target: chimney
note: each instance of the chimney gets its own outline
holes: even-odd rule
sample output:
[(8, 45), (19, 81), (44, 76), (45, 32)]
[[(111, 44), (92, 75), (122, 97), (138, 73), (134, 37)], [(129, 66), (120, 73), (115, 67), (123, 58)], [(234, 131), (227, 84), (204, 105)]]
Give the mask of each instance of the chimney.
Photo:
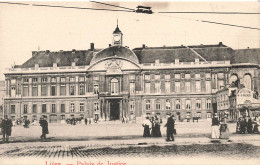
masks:
[(90, 43), (90, 50), (93, 51), (94, 49), (94, 43)]
[(72, 49), (72, 53), (75, 53), (76, 51), (76, 49)]
[(179, 64), (179, 59), (175, 59), (175, 64)]
[(222, 42), (219, 42), (219, 46), (222, 46), (223, 45)]
[(53, 63), (53, 68), (57, 68), (57, 63)]
[(50, 50), (46, 50), (46, 53), (49, 54), (50, 52)]
[(109, 44), (109, 47), (111, 47), (111, 44)]
[(35, 68), (36, 70), (39, 69), (39, 64), (35, 64)]
[(142, 46), (142, 48), (145, 48), (146, 47), (144, 43)]

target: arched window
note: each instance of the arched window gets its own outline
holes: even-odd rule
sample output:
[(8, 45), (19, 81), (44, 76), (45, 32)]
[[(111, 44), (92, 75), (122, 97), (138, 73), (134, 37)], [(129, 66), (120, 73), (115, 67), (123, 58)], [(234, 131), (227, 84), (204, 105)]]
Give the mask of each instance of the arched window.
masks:
[(232, 76), (231, 74), (230, 80), (230, 84), (238, 80), (238, 79), (237, 75), (233, 74)]
[(118, 86), (119, 82), (118, 84), (118, 79), (114, 78), (111, 80), (111, 94), (118, 94), (119, 90), (119, 84)]
[(251, 76), (247, 74), (245, 75), (244, 76), (243, 81), (244, 79), (244, 84), (245, 88), (252, 90), (251, 89), (251, 82), (252, 84), (251, 80)]

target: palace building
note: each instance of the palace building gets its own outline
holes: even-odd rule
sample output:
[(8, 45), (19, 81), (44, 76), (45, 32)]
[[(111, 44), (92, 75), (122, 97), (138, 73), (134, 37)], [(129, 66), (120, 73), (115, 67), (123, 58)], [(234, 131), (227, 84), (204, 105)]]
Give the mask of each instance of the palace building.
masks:
[(14, 119), (18, 119), (22, 118), (31, 120), (38, 119), (43, 115), (47, 116), (49, 123), (58, 122), (72, 117), (79, 118), (91, 118), (101, 120), (119, 120), (124, 117), (131, 119), (141, 119), (148, 115), (156, 115), (161, 118), (165, 118), (170, 113), (175, 115), (177, 120), (181, 120), (192, 117), (211, 118), (212, 113), (217, 110), (216, 93), (224, 87), (239, 79), (241, 84), (251, 90), (259, 92), (260, 84), (259, 73), (260, 53), (260, 49), (252, 49), (234, 50), (221, 43), (214, 45), (148, 47), (144, 45), (140, 48), (130, 49), (123, 45), (123, 34), (117, 26), (113, 34), (113, 40), (109, 47), (102, 49), (96, 49), (92, 42), (88, 50), (56, 51), (33, 51), (30, 59), (23, 64), (7, 69), (5, 73), (6, 95), (4, 102), (4, 106), (5, 114)]

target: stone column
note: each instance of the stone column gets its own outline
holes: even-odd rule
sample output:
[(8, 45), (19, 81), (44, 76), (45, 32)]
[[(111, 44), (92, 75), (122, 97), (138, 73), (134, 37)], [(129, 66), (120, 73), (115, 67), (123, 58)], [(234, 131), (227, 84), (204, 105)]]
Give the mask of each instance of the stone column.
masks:
[(32, 78), (29, 78), (28, 87), (28, 96), (32, 96)]
[(57, 93), (56, 91), (56, 96), (60, 96), (60, 77), (58, 77), (56, 78), (57, 84), (56, 82), (57, 91), (56, 89)]
[(78, 82), (79, 76), (76, 76), (75, 79), (75, 83), (76, 81), (75, 86), (75, 95), (77, 96), (79, 92), (79, 82), (78, 84), (79, 80)]
[(119, 115), (121, 118), (124, 117), (123, 106), (122, 107), (123, 101), (124, 100), (120, 100), (120, 106), (119, 104), (120, 110), (120, 114)]

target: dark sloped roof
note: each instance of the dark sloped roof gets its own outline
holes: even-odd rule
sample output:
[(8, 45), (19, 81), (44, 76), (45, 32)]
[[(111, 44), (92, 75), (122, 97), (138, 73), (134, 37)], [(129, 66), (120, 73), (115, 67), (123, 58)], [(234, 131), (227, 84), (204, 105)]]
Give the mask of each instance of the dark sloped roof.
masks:
[(249, 63), (260, 64), (260, 49), (238, 49), (240, 50), (235, 50), (234, 53), (234, 58), (233, 63)]
[(118, 26), (117, 26), (113, 33), (121, 33), (121, 32)]
[[(33, 51), (32, 54), (33, 54), (31, 58), (19, 67), (24, 68), (34, 67), (36, 65), (34, 64), (39, 64), (40, 67), (52, 67), (53, 65), (53, 63), (57, 63), (58, 66), (71, 66), (71, 63), (75, 61), (77, 66), (89, 65), (91, 60), (93, 56), (93, 51), (92, 51), (90, 50), (79, 50), (75, 51), (61, 51), (57, 52), (41, 51)], [(99, 51), (97, 50), (93, 50), (95, 51)]]
[(133, 51), (132, 51), (128, 48), (121, 46), (113, 46), (109, 47), (105, 49), (104, 49), (96, 54), (91, 61), (91, 65), (92, 64), (102, 59), (109, 57), (113, 57), (115, 56), (125, 58), (130, 60), (136, 63), (139, 63), (137, 56), (135, 55)]
[(203, 60), (190, 49), (192, 49), (208, 61), (215, 61), (230, 60), (232, 55), (232, 49), (224, 45), (220, 44), (218, 45), (204, 45), (192, 46), (188, 46), (189, 48), (183, 46), (175, 47), (158, 47), (146, 48), (148, 47), (142, 48), (137, 48), (133, 50), (136, 54), (141, 64), (142, 63), (154, 63), (156, 59), (160, 59), (158, 60), (163, 63), (167, 63), (174, 62), (175, 59), (179, 59), (180, 62), (194, 62), (195, 57), (196, 58), (200, 58), (201, 62)]

